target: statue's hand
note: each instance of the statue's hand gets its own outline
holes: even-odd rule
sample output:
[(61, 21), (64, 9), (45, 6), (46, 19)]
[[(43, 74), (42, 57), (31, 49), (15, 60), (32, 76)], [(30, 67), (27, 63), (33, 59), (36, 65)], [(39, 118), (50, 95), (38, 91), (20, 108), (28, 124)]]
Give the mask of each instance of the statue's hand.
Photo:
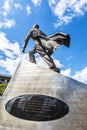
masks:
[(25, 53), (25, 49), (23, 47), (22, 52), (23, 53)]

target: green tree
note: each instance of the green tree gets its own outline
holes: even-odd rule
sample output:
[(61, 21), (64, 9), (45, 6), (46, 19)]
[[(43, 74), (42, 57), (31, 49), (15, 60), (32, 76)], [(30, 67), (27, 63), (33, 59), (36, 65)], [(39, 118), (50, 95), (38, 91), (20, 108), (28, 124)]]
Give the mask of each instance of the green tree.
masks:
[(7, 86), (7, 83), (4, 83), (0, 84), (0, 95), (2, 95)]

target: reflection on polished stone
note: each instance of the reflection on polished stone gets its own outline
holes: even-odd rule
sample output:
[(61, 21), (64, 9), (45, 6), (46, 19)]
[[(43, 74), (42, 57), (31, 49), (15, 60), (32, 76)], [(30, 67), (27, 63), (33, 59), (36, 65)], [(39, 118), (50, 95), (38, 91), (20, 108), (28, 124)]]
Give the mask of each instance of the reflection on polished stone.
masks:
[(36, 121), (47, 121), (51, 120), (58, 119), (66, 115), (69, 111), (69, 107), (62, 101), (56, 98), (48, 96), (42, 95), (37, 95), (31, 94), (29, 95), (24, 95), (16, 97), (8, 101), (6, 105), (6, 110), (11, 114), (17, 117), (24, 119)]
[[(72, 79), (68, 77), (61, 74), (59, 74), (49, 69), (41, 67), (38, 65), (29, 62), (24, 60), (19, 65), (16, 71), (6, 89), (1, 99), (0, 100), (0, 130), (87, 130), (87, 85)], [(44, 113), (46, 110), (50, 110), (48, 113), (46, 112), (47, 117), (43, 118)], [(64, 107), (67, 109), (67, 104), (69, 107), (69, 112), (65, 111)], [(33, 105), (40, 101), (44, 102), (42, 103), (38, 103), (39, 105)], [(61, 112), (65, 113), (65, 117), (64, 115), (60, 116)], [(51, 107), (48, 103), (49, 98), (51, 103)], [(29, 114), (33, 116), (29, 120)], [(55, 103), (59, 106), (58, 107), (54, 107)], [(36, 114), (41, 115), (38, 119)], [(49, 118), (48, 119), (49, 113), (50, 114), (51, 117)], [(20, 111), (22, 114), (21, 118), (20, 116)], [(26, 107), (30, 105), (31, 104), (29, 103), (33, 104), (29, 107)], [(51, 114), (50, 113), (52, 112), (55, 114)], [(38, 107), (37, 112), (36, 107)], [(43, 121), (38, 121), (41, 119)], [(62, 104), (64, 103), (66, 104), (64, 105)], [(10, 114), (10, 110), (12, 110), (11, 112)], [(37, 113), (33, 112), (34, 111), (36, 111), (36, 112)], [(54, 111), (55, 109), (56, 113)], [(26, 111), (26, 113), (23, 112)], [(55, 116), (55, 117), (52, 116), (56, 115)], [(27, 115), (28, 117), (25, 116)], [(27, 118), (22, 118), (25, 117)], [(34, 100), (34, 104), (33, 103)], [(32, 113), (31, 112), (32, 109)]]

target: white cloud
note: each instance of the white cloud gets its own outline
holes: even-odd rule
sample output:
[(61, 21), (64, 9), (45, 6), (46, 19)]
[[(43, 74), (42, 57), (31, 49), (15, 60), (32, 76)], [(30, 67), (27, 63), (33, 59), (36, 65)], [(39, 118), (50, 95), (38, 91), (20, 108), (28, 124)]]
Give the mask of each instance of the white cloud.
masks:
[(0, 59), (0, 66), (6, 70), (6, 72), (7, 70), (9, 74), (12, 75), (14, 72), (20, 60), (20, 58), (18, 58), (14, 60), (10, 59), (11, 58), (6, 58), (6, 60)]
[(77, 79), (77, 80), (82, 82), (87, 83), (87, 65), (83, 70), (79, 71), (76, 72), (75, 75), (72, 76), (72, 78)]
[(53, 60), (56, 66), (59, 68), (63, 67), (63, 64), (60, 63), (60, 61), (54, 58), (53, 59)]
[(78, 17), (79, 17), (85, 14), (86, 11), (87, 13), (87, 0), (78, 0), (80, 1), (74, 0), (65, 0), (67, 1), (63, 0), (58, 1), (54, 0), (48, 0), (49, 2), (49, 6), (50, 6), (52, 11), (55, 15), (55, 17), (56, 15), (58, 19), (56, 23), (55, 24), (56, 27), (64, 25), (69, 23), (73, 18)]
[(5, 0), (5, 1), (2, 8), (3, 10), (2, 14), (3, 12), (3, 16), (7, 16), (10, 11), (11, 7), (12, 0)]
[(72, 72), (71, 68), (67, 68), (66, 70), (61, 70), (61, 74), (62, 74), (74, 79), (75, 80), (82, 82), (87, 84), (87, 66), (85, 66), (85, 68), (79, 71), (76, 71), (74, 75), (71, 74)]
[(19, 46), (18, 42), (12, 43), (7, 39), (5, 33), (1, 32), (0, 33), (0, 51), (1, 55), (0, 60), (0, 67), (6, 69), (4, 70), (8, 71), (9, 74), (13, 74), (15, 70), (15, 69), (17, 66), (20, 60), (21, 54), (20, 50), (20, 46)]
[(50, 6), (55, 4), (56, 2), (56, 0), (49, 0), (49, 4)]
[(17, 9), (22, 9), (22, 8), (21, 4), (17, 3), (13, 5), (15, 6), (14, 7)]
[(2, 7), (1, 5), (1, 9), (0, 14), (5, 17), (7, 17), (9, 14), (13, 13), (14, 6), (16, 9), (21, 9), (22, 10), (23, 9), (21, 4), (19, 3), (15, 3), (15, 0), (5, 0), (3, 3)]
[(68, 76), (70, 76), (71, 72), (71, 68), (67, 68), (69, 69), (63, 70), (62, 69), (61, 74)]
[(35, 6), (39, 6), (40, 5), (42, 0), (31, 0), (32, 2)]
[(14, 19), (9, 20), (11, 19), (4, 19), (4, 21), (2, 22), (0, 22), (0, 28), (12, 28), (10, 27), (15, 26), (16, 23)]
[(28, 4), (26, 7), (26, 10), (28, 15), (31, 14), (31, 8)]

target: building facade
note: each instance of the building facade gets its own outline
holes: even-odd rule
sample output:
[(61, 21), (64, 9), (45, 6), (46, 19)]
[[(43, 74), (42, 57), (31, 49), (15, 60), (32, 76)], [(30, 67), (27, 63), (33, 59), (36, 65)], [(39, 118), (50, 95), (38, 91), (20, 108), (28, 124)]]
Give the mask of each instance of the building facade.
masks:
[(0, 84), (3, 83), (8, 83), (10, 81), (11, 77), (11, 76), (3, 74), (0, 74)]

